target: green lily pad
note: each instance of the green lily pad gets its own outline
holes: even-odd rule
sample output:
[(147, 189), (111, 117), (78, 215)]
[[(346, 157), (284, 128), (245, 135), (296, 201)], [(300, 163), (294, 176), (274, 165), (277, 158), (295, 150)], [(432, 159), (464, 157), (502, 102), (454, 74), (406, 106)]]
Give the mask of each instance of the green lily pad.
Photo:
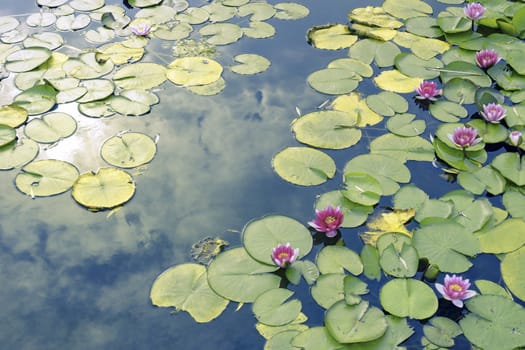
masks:
[(382, 121), (383, 117), (372, 110), (368, 106), (365, 99), (363, 99), (359, 93), (354, 92), (349, 94), (339, 96), (332, 102), (331, 107), (335, 110), (344, 112), (350, 115), (356, 119), (358, 127), (364, 127), (368, 125), (375, 125)]
[(302, 276), (309, 286), (316, 282), (319, 277), (320, 273), (316, 265), (312, 262), (308, 260), (300, 260), (293, 263), (293, 264), (287, 267), (285, 273), (286, 277), (290, 283), (297, 285), (300, 283)]
[(403, 26), (403, 23), (398, 20), (394, 17), (389, 15), (382, 7), (378, 7), (366, 6), (368, 7), (356, 8), (349, 13), (348, 17), (351, 21), (366, 24), (372, 26), (384, 28), (397, 29)]
[(288, 2), (282, 2), (274, 5), (276, 12), (274, 17), (281, 20), (295, 20), (303, 18), (309, 15), (310, 12), (308, 8), (298, 3)]
[(34, 159), (37, 155), (39, 151), (39, 146), (34, 140), (23, 138), (25, 139), (20, 139), (16, 142), (11, 143), (4, 146), (0, 147), (0, 170), (8, 170), (22, 166), (28, 163)]
[(55, 24), (58, 30), (65, 31), (74, 31), (83, 29), (87, 27), (91, 22), (91, 18), (88, 14), (80, 13), (82, 14), (74, 15), (60, 16), (57, 20)]
[(521, 156), (517, 153), (510, 152), (508, 153), (503, 153), (496, 156), (492, 162), (491, 165), (496, 169), (506, 178), (514, 183), (519, 186), (525, 185), (525, 155)]
[(275, 35), (276, 30), (275, 27), (270, 24), (265, 22), (255, 21), (250, 21), (247, 27), (242, 28), (243, 34), (247, 37), (257, 39), (269, 38)]
[(135, 184), (132, 177), (125, 171), (114, 168), (101, 168), (96, 173), (92, 172), (85, 173), (80, 176), (73, 185), (72, 194), (73, 198), (81, 205), (91, 210), (101, 210), (113, 208), (123, 204), (130, 200), (133, 196), (135, 192)]
[(232, 18), (236, 14), (237, 10), (235, 7), (226, 6), (219, 2), (213, 2), (213, 3), (200, 7), (204, 9), (209, 13), (209, 21), (213, 23), (216, 22), (221, 22), (226, 21)]
[(166, 74), (169, 80), (178, 85), (190, 86), (199, 85), (204, 85), (212, 83), (218, 80), (221, 76), (223, 70), (222, 66), (217, 61), (204, 57), (185, 57), (174, 60), (168, 67), (168, 70)]
[(232, 71), (238, 74), (255, 74), (263, 72), (268, 69), (271, 63), (269, 60), (262, 56), (254, 54), (242, 54), (234, 57), (234, 60), (240, 64), (231, 67)]
[(113, 43), (99, 48), (97, 52), (97, 59), (107, 61), (105, 60), (110, 60), (116, 65), (120, 65), (133, 62), (139, 61), (143, 56), (145, 52), (144, 47), (133, 47), (127, 46), (122, 43)]
[(273, 158), (272, 165), (277, 174), (287, 181), (299, 185), (308, 186), (317, 185), (325, 182), (335, 175), (336, 168), (335, 163), (331, 157), (320, 151), (305, 147), (288, 147), (276, 154)]
[(525, 248), (523, 245), (521, 248), (514, 251), (510, 253), (506, 254), (502, 261), (501, 266), (501, 271), (503, 279), (506, 285), (510, 290), (513, 294), (523, 301), (525, 301), (525, 282), (523, 278), (522, 268), (525, 262)]
[(431, 58), (427, 60), (422, 59), (417, 56), (413, 54), (407, 53), (401, 53), (396, 56), (395, 61), (395, 67), (402, 73), (408, 76), (413, 77), (422, 78), (427, 80), (435, 78), (440, 75), (439, 68), (442, 68), (444, 65), (439, 59), (435, 58)]
[(55, 89), (49, 85), (45, 84), (40, 85), (36, 85), (22, 92), (16, 96), (14, 100), (14, 104), (19, 106), (27, 110), (28, 114), (31, 115), (42, 114), (50, 110), (55, 106), (56, 102), (56, 97), (57, 93)]
[(77, 58), (70, 58), (62, 65), (62, 69), (70, 76), (80, 79), (93, 79), (101, 77), (107, 74), (113, 70), (114, 66), (113, 62), (110, 60), (103, 62), (99, 62), (96, 57), (96, 54), (92, 52), (88, 53), (82, 54)]
[(455, 78), (459, 78), (467, 80), (479, 87), (491, 87), (492, 81), (488, 75), (480, 68), (472, 63), (460, 61), (456, 61), (448, 64), (442, 69), (441, 74), (441, 81), (445, 84), (450, 80)]
[(473, 195), (465, 191), (457, 190), (448, 193), (439, 199), (443, 201), (451, 201), (454, 205), (454, 209), (461, 214), (456, 216), (453, 219), (453, 220), (472, 232), (478, 231), (486, 225), (492, 218), (494, 214), (493, 207), (487, 198), (483, 198), (475, 199)]
[(141, 8), (154, 6), (159, 4), (163, 1), (161, 0), (129, 0), (129, 5), (132, 5), (130, 6)]
[(427, 38), (412, 34), (408, 32), (398, 32), (393, 39), (394, 42), (399, 45), (410, 49), (412, 53), (422, 59), (427, 60), (445, 52), (450, 48), (450, 44), (447, 42), (439, 39)]
[(454, 338), (462, 333), (462, 331), (458, 324), (450, 319), (445, 317), (438, 317), (440, 316), (431, 318), (428, 324), (423, 326), (423, 331), (425, 336), (431, 343), (441, 347), (449, 348), (455, 346)]
[(109, 107), (113, 112), (128, 116), (138, 116), (146, 114), (150, 111), (150, 105), (137, 101), (131, 99), (121, 95), (117, 96), (114, 95), (105, 100), (109, 105)]
[(409, 0), (401, 2), (393, 0), (384, 0), (383, 7), (387, 13), (389, 13), (395, 17), (405, 19), (413, 17), (421, 16), (425, 16), (428, 14), (432, 14), (433, 10), (432, 7), (425, 2), (420, 0)]
[(511, 216), (515, 218), (520, 218), (525, 219), (525, 195), (518, 191), (509, 190), (504, 193), (502, 200), (505, 207)]
[(322, 249), (319, 252), (316, 259), (316, 263), (321, 274), (341, 274), (345, 273), (345, 270), (356, 276), (360, 275), (363, 270), (363, 265), (358, 254), (346, 247), (342, 246), (327, 246)]
[(312, 247), (312, 237), (308, 229), (301, 223), (291, 218), (280, 215), (270, 215), (250, 222), (244, 227), (242, 235), (243, 245), (250, 256), (254, 259), (262, 263), (270, 265), (275, 265), (272, 259), (272, 249), (279, 244), (283, 244), (290, 243), (291, 247), (300, 249), (298, 259), (308, 254)]
[(525, 318), (525, 309), (521, 306), (505, 297), (494, 295), (481, 295), (466, 301), (466, 306), (469, 311), (459, 322), (466, 338), (477, 347), (488, 349), (513, 349), (525, 346), (525, 326), (523, 321)]
[[(403, 244), (400, 250), (391, 244), (381, 251), (380, 260), (379, 259), (380, 265), (384, 272), (395, 277), (413, 277), (416, 273), (418, 268), (419, 258), (416, 250), (411, 244)], [(385, 234), (378, 239), (378, 245), (380, 240), (387, 236)]]
[(339, 273), (332, 273), (328, 274), (324, 274), (320, 275), (316, 282), (311, 289), (311, 295), (318, 305), (325, 309), (328, 309), (338, 301), (344, 300), (344, 280), (347, 275)]
[(104, 142), (101, 148), (101, 156), (108, 164), (124, 168), (131, 168), (143, 165), (151, 161), (155, 155), (156, 151), (156, 144), (150, 137), (142, 133), (130, 132), (129, 132), (112, 137)]
[(499, 253), (506, 253), (511, 252), (524, 245), (525, 245), (525, 238), (522, 233), (525, 228), (525, 221), (520, 218), (512, 218), (504, 221), (500, 224), (486, 231), (481, 232), (479, 236), (479, 240), (482, 252), (498, 254)]
[(503, 65), (498, 64), (493, 66), (486, 71), (492, 79), (496, 82), (498, 86), (505, 90), (510, 91), (521, 90), (525, 89), (525, 76), (520, 75), (512, 69), (510, 70)]
[(295, 134), (296, 139), (300, 142), (316, 147), (320, 148), (341, 149), (349, 147), (357, 143), (361, 137), (361, 131), (356, 127), (357, 119), (353, 116), (347, 113), (333, 110), (326, 110), (309, 113), (296, 119), (292, 122), (292, 130)]
[(469, 80), (461, 78), (454, 78), (449, 80), (444, 84), (443, 89), (443, 96), (450, 101), (455, 102), (459, 104), (471, 104), (475, 103), (475, 95), (478, 88), (474, 83)]
[(55, 112), (46, 114), (40, 118), (34, 118), (25, 126), (24, 131), (28, 137), (40, 143), (53, 143), (70, 136), (76, 131), (77, 127), (76, 120), (71, 115), (60, 112)]
[(298, 299), (294, 299), (287, 301), (293, 294), (293, 292), (287, 289), (279, 288), (271, 289), (258, 296), (253, 303), (252, 310), (256, 318), (260, 323), (271, 326), (280, 326), (288, 324), (295, 320), (302, 308), (302, 303)]
[(472, 27), (472, 20), (463, 16), (448, 16), (444, 15), (446, 16), (441, 16), (437, 18), (437, 23), (441, 29), (445, 33), (460, 33), (470, 31)]
[(104, 99), (108, 97), (114, 93), (115, 87), (112, 80), (104, 79), (89, 79), (81, 82), (81, 86), (85, 88), (86, 90), (85, 94), (78, 100), (79, 103), (83, 103), (95, 101)]
[(426, 284), (418, 280), (412, 279), (397, 278), (389, 281), (381, 288), (380, 295), (380, 300), (381, 304), (385, 310), (394, 315), (400, 317), (408, 317), (416, 319), (424, 319), (430, 317), (437, 311), (438, 305), (438, 300), (433, 290)]
[(202, 27), (199, 31), (200, 35), (205, 36), (208, 43), (215, 45), (225, 45), (233, 43), (237, 41), (241, 38), (243, 34), (243, 30), (238, 25), (230, 23), (212, 23)]
[(349, 305), (343, 300), (336, 303), (329, 308), (325, 315), (325, 325), (330, 334), (340, 343), (357, 343), (369, 341), (379, 338), (386, 332), (387, 326), (387, 321), (382, 311), (376, 307), (370, 306), (368, 302), (363, 300), (359, 304), (353, 305)]
[[(301, 333), (302, 330), (290, 329), (288, 330), (283, 330), (277, 333), (268, 339), (265, 344), (265, 350), (282, 350), (287, 349), (287, 347), (291, 350), (293, 349), (291, 343), (294, 338)], [(309, 327), (304, 326), (306, 330)]]
[(174, 266), (167, 269), (155, 279), (150, 291), (150, 298), (153, 305), (161, 307), (174, 307), (177, 311), (180, 310), (188, 312), (196, 322), (208, 322), (214, 319), (220, 315), (228, 305), (229, 301), (216, 294), (208, 285), (206, 268), (203, 265), (186, 263)]
[(307, 33), (308, 44), (319, 49), (336, 50), (350, 47), (356, 42), (358, 38), (356, 35), (352, 35), (348, 26), (341, 24), (328, 24), (330, 25), (317, 26), (310, 28)]
[(399, 188), (398, 182), (405, 183), (410, 182), (410, 172), (406, 166), (399, 160), (380, 154), (366, 154), (355, 157), (348, 162), (347, 162), (342, 173), (353, 172), (361, 172), (370, 174), (378, 180), (381, 184), (383, 195), (390, 195), (396, 192)]
[(64, 42), (64, 40), (61, 35), (57, 33), (47, 32), (41, 33), (36, 33), (32, 35), (25, 39), (23, 43), (25, 48), (32, 48), (41, 47), (46, 48), (50, 50), (54, 50), (62, 46)]
[(211, 288), (219, 295), (230, 300), (240, 302), (254, 302), (259, 295), (268, 290), (278, 288), (281, 279), (276, 275), (271, 273), (279, 268), (274, 265), (263, 264), (255, 260), (246, 252), (244, 248), (234, 248), (223, 252), (216, 257), (210, 264), (208, 268), (208, 282)]
[(365, 63), (371, 64), (374, 60), (378, 67), (386, 67), (393, 66), (395, 58), (401, 51), (398, 46), (391, 42), (367, 38), (369, 39), (360, 40), (350, 47), (349, 53), (349, 57), (357, 59)]
[(473, 265), (467, 258), (477, 254), (481, 251), (478, 239), (469, 231), (459, 224), (451, 221), (445, 221), (443, 222), (426, 225), (417, 229), (414, 233), (413, 240), (413, 245), (417, 250), (420, 258), (427, 258), (431, 264), (436, 264), (442, 272), (460, 273), (469, 269)]
[(425, 120), (418, 120), (414, 121), (416, 116), (414, 114), (406, 113), (396, 115), (388, 120), (386, 126), (389, 131), (399, 136), (403, 136), (407, 137), (420, 135), (425, 131), (426, 125)]
[(51, 55), (51, 50), (47, 48), (41, 47), (30, 47), (28, 48), (22, 49), (14, 52), (7, 56), (5, 63), (5, 68), (12, 72), (26, 72), (31, 70), (41, 65), (50, 59)]
[(316, 350), (320, 349), (329, 350), (337, 350), (341, 349), (341, 344), (333, 338), (325, 327), (312, 327), (302, 332), (298, 335), (293, 338), (292, 343), (293, 346), (301, 349), (308, 350)]
[(364, 266), (363, 274), (369, 279), (378, 281), (381, 279), (382, 273), (379, 262), (379, 253), (377, 248), (369, 244), (365, 244), (360, 252), (360, 256)]
[(167, 69), (161, 65), (153, 63), (136, 63), (125, 66), (114, 73), (113, 79), (114, 83), (121, 88), (126, 89), (150, 89), (160, 85), (167, 79)]
[(474, 119), (469, 121), (469, 125), (476, 128), (480, 136), (485, 143), (499, 143), (507, 140), (508, 136), (508, 129), (500, 123), (488, 123), (484, 120), (480, 119)]
[(342, 191), (330, 191), (324, 193), (317, 197), (315, 208), (321, 210), (325, 208), (329, 205), (335, 207), (339, 206), (344, 216), (342, 227), (357, 227), (363, 224), (367, 219), (369, 214), (373, 212), (373, 206), (367, 206), (352, 202), (348, 198), (343, 195)]
[(486, 295), (498, 295), (506, 297), (512, 299), (512, 297), (508, 291), (504, 287), (499, 284), (496, 283), (489, 280), (482, 280), (480, 279), (475, 281), (475, 285), (478, 290), (479, 290), (481, 294)]
[(183, 12), (177, 14), (176, 19), (183, 23), (187, 23), (191, 25), (196, 25), (204, 23), (209, 19), (209, 14), (206, 10), (199, 7), (189, 7)]
[(344, 174), (344, 188), (341, 192), (346, 198), (355, 203), (366, 206), (372, 206), (378, 203), (381, 197), (382, 191), (380, 182), (374, 176), (360, 172), (349, 172)]
[(464, 188), (472, 193), (480, 195), (485, 191), (493, 195), (499, 195), (505, 190), (506, 184), (505, 178), (497, 171), (489, 166), (487, 166), (472, 172), (466, 171), (459, 173), (457, 179), (459, 184)]
[(309, 85), (314, 89), (322, 93), (336, 95), (348, 93), (356, 89), (359, 83), (362, 79), (360, 75), (350, 70), (342, 68), (326, 68), (312, 73), (307, 78)]
[[(468, 111), (461, 104), (445, 100), (439, 100), (434, 102), (429, 105), (429, 111), (433, 117), (443, 122), (447, 123), (451, 122), (453, 123), (459, 121), (459, 118), (464, 118), (468, 116)], [(454, 93), (455, 96), (458, 96), (458, 93)]]
[(408, 102), (405, 98), (398, 94), (393, 92), (388, 91), (384, 91), (374, 95), (370, 95), (366, 97), (366, 104), (375, 112), (381, 115), (386, 116), (393, 116), (398, 113), (404, 113), (408, 111)]
[(18, 190), (32, 197), (37, 197), (50, 196), (62, 193), (70, 189), (79, 175), (77, 168), (73, 165), (67, 162), (58, 160), (39, 160), (31, 163), (23, 167), (15, 179), (15, 183)]
[(327, 66), (327, 68), (339, 68), (348, 70), (354, 72), (363, 77), (371, 77), (373, 74), (373, 70), (371, 66), (359, 60), (351, 58), (339, 58), (330, 62)]
[(419, 16), (417, 17), (408, 18), (405, 22), (405, 25), (407, 32), (417, 35), (425, 37), (434, 38), (438, 38), (442, 36), (443, 32), (437, 23), (437, 19), (432, 17), (426, 16)]
[(267, 3), (260, 2), (262, 3), (248, 3), (243, 5), (238, 8), (237, 15), (240, 17), (250, 16), (250, 21), (263, 21), (267, 20), (271, 18), (275, 15), (276, 11), (273, 6)]
[(1, 124), (0, 125), (0, 147), (2, 147), (9, 144), (15, 140), (16, 138), (16, 130), (12, 127), (7, 125)]

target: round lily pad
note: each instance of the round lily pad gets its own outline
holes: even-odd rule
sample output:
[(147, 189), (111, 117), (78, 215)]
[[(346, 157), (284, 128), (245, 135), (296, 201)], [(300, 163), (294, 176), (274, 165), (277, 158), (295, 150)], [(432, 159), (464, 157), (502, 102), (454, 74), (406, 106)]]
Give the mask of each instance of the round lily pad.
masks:
[(276, 288), (267, 291), (258, 296), (255, 300), (253, 304), (252, 310), (255, 316), (260, 323), (271, 326), (282, 326), (290, 323), (296, 319), (301, 310), (302, 304), (298, 299), (294, 299), (287, 301), (294, 293), (288, 289)]
[(50, 110), (55, 106), (56, 102), (56, 95), (57, 93), (55, 89), (49, 85), (45, 84), (40, 85), (36, 85), (22, 92), (15, 97), (14, 102), (17, 105), (27, 110), (30, 115), (42, 114)]
[(289, 217), (280, 215), (271, 215), (258, 219), (254, 220), (248, 223), (243, 230), (242, 238), (243, 244), (247, 252), (256, 260), (264, 264), (274, 265), (272, 258), (272, 249), (281, 244), (290, 243), (291, 247), (300, 249), (298, 259), (308, 254), (312, 247), (312, 237), (308, 229), (301, 223)]
[(135, 191), (135, 184), (132, 177), (125, 171), (114, 168), (101, 168), (96, 173), (90, 172), (82, 174), (73, 185), (72, 194), (73, 198), (80, 204), (91, 210), (100, 210), (113, 208), (123, 204), (131, 199)]
[(438, 305), (438, 300), (433, 290), (427, 284), (415, 279), (410, 279), (398, 278), (388, 282), (381, 288), (380, 295), (380, 300), (381, 304), (385, 310), (394, 315), (400, 317), (410, 317), (416, 319), (424, 319), (430, 317), (437, 311)]
[(254, 54), (242, 54), (234, 57), (234, 60), (240, 63), (231, 67), (232, 71), (239, 74), (255, 74), (260, 73), (264, 71), (269, 67), (271, 63), (269, 60), (262, 56)]
[(22, 168), (15, 180), (16, 187), (22, 192), (33, 197), (49, 196), (59, 194), (69, 190), (79, 175), (77, 168), (73, 165), (65, 161), (48, 159), (50, 160), (42, 160), (31, 163)]
[(278, 3), (273, 6), (277, 11), (274, 17), (281, 20), (294, 20), (306, 17), (310, 12), (308, 8), (300, 4), (291, 2), (281, 2), (283, 3)]
[(31, 47), (16, 51), (7, 56), (5, 64), (6, 69), (12, 72), (26, 72), (31, 70), (39, 66), (45, 62), (51, 57), (51, 50), (43, 47)]
[(129, 132), (112, 137), (104, 142), (101, 149), (101, 156), (108, 164), (124, 168), (133, 168), (147, 163), (151, 161), (155, 155), (156, 151), (156, 144), (150, 137), (144, 134), (135, 132)]
[(42, 118), (34, 118), (25, 126), (24, 133), (30, 138), (40, 143), (53, 143), (70, 136), (76, 131), (77, 124), (74, 118), (67, 113), (59, 112), (45, 114)]
[(39, 145), (34, 141), (30, 139), (24, 138), (26, 139), (20, 139), (16, 142), (11, 143), (4, 146), (0, 147), (0, 170), (7, 170), (22, 166), (23, 165), (28, 163), (36, 157), (38, 153), (39, 149)]
[(27, 120), (28, 114), (27, 110), (15, 104), (10, 104), (12, 105), (8, 105), (0, 107), (0, 124), (6, 125), (11, 127), (16, 128), (21, 125)]
[(221, 76), (223, 69), (222, 65), (216, 61), (206, 57), (184, 57), (174, 60), (168, 67), (167, 76), (169, 80), (178, 85), (190, 86), (199, 85), (204, 85), (212, 83), (218, 80)]
[(149, 89), (157, 86), (163, 83), (166, 79), (166, 68), (159, 64), (153, 63), (136, 63), (134, 64), (125, 66), (116, 72), (113, 77), (115, 84), (124, 89)]
[(319, 251), (316, 260), (319, 270), (323, 274), (344, 274), (346, 270), (356, 276), (360, 275), (363, 271), (363, 265), (359, 256), (359, 255), (352, 250), (344, 246), (326, 246)]
[(243, 34), (243, 31), (240, 26), (230, 23), (212, 23), (200, 28), (199, 33), (203, 36), (205, 36), (208, 43), (215, 45), (226, 45), (235, 42), (241, 38)]
[(289, 147), (284, 149), (275, 155), (272, 161), (273, 167), (279, 176), (292, 183), (305, 186), (317, 185), (323, 183), (335, 175), (336, 168), (335, 163), (331, 157), (324, 153), (315, 149), (304, 147)]
[(360, 75), (353, 71), (342, 68), (326, 68), (312, 73), (308, 76), (307, 80), (311, 87), (322, 93), (336, 95), (348, 93), (356, 89), (359, 83), (363, 79)]
[(7, 145), (12, 142), (16, 139), (16, 131), (13, 127), (6, 125), (0, 124), (0, 147)]

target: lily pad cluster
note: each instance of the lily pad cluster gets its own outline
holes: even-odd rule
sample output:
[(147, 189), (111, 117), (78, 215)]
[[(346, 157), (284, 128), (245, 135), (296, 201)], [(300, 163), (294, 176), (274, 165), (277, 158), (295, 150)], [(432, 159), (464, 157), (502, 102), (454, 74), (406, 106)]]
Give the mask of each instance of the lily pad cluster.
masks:
[[(26, 16), (0, 17), (1, 79), (10, 78), (12, 102), (0, 107), (0, 170), (21, 169), (14, 182), (20, 191), (32, 197), (56, 195), (72, 189), (73, 198), (80, 204), (92, 210), (109, 209), (123, 204), (133, 196), (135, 186), (132, 176), (122, 169), (136, 168), (150, 162), (156, 154), (156, 141), (144, 133), (133, 131), (111, 137), (100, 146), (100, 156), (109, 166), (80, 175), (77, 169), (83, 164), (71, 164), (59, 159), (44, 159), (40, 149), (46, 145), (53, 147), (76, 133), (78, 121), (85, 117), (102, 118), (117, 116), (144, 116), (160, 101), (153, 89), (167, 82), (200, 95), (212, 95), (220, 93), (226, 85), (222, 77), (224, 66), (215, 59), (218, 46), (234, 43), (243, 37), (268, 38), (275, 35), (275, 27), (264, 21), (273, 18), (290, 21), (308, 16), (308, 8), (296, 3), (285, 2), (272, 5), (265, 2), (233, 1), (219, 1), (192, 8), (187, 1), (136, 0), (127, 2), (135, 11), (131, 18), (125, 8), (117, 5), (106, 5), (104, 0), (91, 1), (67, 0), (37, 0), (40, 11)], [(270, 61), (259, 55), (251, 53), (234, 56), (230, 71), (243, 75), (261, 73), (270, 67)], [(150, 41), (170, 43), (174, 48), (167, 56), (170, 60), (165, 64), (141, 61), (151, 51)], [(82, 31), (84, 40), (75, 47), (67, 45), (64, 36)], [(54, 111), (62, 105), (72, 105), (79, 113)]]
[[(307, 33), (308, 43), (318, 49), (345, 51), (347, 55), (308, 75), (306, 81), (315, 90), (330, 97), (330, 103), (294, 119), (290, 127), (300, 145), (288, 147), (275, 154), (272, 165), (277, 174), (296, 186), (316, 186), (334, 178), (340, 168), (341, 182), (337, 189), (317, 195), (314, 206), (319, 212), (330, 206), (339, 208), (344, 215), (339, 234), (332, 238), (312, 229), (310, 233), (292, 218), (270, 216), (252, 221), (242, 230), (243, 246), (220, 253), (208, 266), (208, 286), (213, 293), (231, 301), (253, 303), (252, 310), (257, 321), (256, 328), (266, 340), (265, 349), (391, 349), (416, 344), (426, 349), (453, 348), (463, 341), (477, 348), (515, 349), (525, 346), (524, 323), (525, 280), (519, 268), (525, 264), (525, 219), (524, 144), (508, 138), (511, 133), (525, 131), (522, 107), (524, 96), (522, 60), (516, 59), (524, 53), (525, 4), (503, 0), (479, 2), (485, 11), (481, 18), (468, 18), (464, 1), (443, 1), (439, 12), (423, 0), (385, 0), (381, 7), (356, 8), (348, 14), (349, 23), (314, 26)], [(476, 257), (491, 254), (497, 256), (502, 278), (498, 283), (483, 279), (473, 280), (476, 290), (455, 314), (446, 312), (457, 307), (433, 283), (447, 274), (467, 275), (475, 268)], [(413, 166), (425, 166), (438, 178), (443, 175), (460, 185), (435, 199), (414, 182)], [(169, 269), (154, 282), (151, 292), (152, 304), (184, 310), (175, 282), (162, 278), (165, 273), (180, 269), (180, 265)], [(364, 141), (370, 126), (383, 127), (385, 132), (368, 143), (368, 153), (355, 155), (340, 166), (326, 150), (347, 149)], [(311, 325), (292, 291), (302, 287), (308, 289), (313, 299), (325, 312), (322, 324)], [(291, 265), (280, 268), (271, 259), (272, 248), (285, 243), (299, 250), (299, 256)], [(477, 141), (459, 145), (454, 138), (456, 128), (476, 128)], [(485, 105), (501, 104), (507, 115), (496, 123), (484, 119)], [(490, 67), (479, 66), (477, 55), (483, 49), (495, 50), (501, 58)], [(422, 98), (416, 91), (425, 81), (437, 85), (431, 98)], [(362, 81), (376, 85), (378, 91), (365, 97), (357, 91)], [(358, 236), (363, 247), (358, 252), (348, 244)], [(170, 305), (162, 304), (158, 297), (168, 295), (173, 299)], [(308, 257), (313, 243), (319, 246), (312, 261)], [(419, 339), (412, 339), (414, 334), (423, 334)]]

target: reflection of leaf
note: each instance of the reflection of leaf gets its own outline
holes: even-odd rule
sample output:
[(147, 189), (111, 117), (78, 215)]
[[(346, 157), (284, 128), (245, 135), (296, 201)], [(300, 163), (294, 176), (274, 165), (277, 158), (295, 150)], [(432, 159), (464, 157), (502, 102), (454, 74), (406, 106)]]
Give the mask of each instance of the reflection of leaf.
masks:
[(464, 334), (468, 340), (478, 347), (486, 349), (513, 349), (525, 346), (525, 312), (523, 307), (509, 299), (501, 296), (493, 295), (480, 295), (466, 301), (466, 306), (469, 311), (459, 322)]

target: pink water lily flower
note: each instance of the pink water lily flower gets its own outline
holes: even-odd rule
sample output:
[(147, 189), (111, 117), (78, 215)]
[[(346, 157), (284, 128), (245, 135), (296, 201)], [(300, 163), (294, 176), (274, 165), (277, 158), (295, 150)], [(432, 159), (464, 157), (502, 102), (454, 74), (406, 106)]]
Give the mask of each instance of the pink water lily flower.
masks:
[(337, 230), (342, 224), (344, 216), (339, 206), (335, 208), (330, 205), (323, 210), (316, 210), (316, 218), (307, 223), (316, 230), (320, 232), (324, 232), (327, 237), (333, 237), (337, 235)]
[(463, 307), (463, 300), (471, 298), (477, 294), (474, 290), (469, 290), (470, 284), (469, 279), (464, 279), (460, 276), (456, 276), (454, 273), (451, 277), (447, 273), (444, 279), (444, 284), (435, 283), (435, 287), (438, 291), (445, 299), (450, 301), (456, 306), (460, 308)]
[(139, 22), (132, 25), (130, 28), (133, 34), (137, 35), (138, 36), (146, 36), (150, 33), (151, 29), (151, 26), (147, 23), (143, 22)]
[(286, 245), (278, 244), (272, 251), (272, 259), (277, 266), (285, 268), (292, 264), (297, 258), (299, 254), (299, 248), (293, 249), (289, 243), (284, 244)]
[(485, 49), (478, 51), (476, 54), (476, 62), (479, 67), (484, 68), (488, 68), (492, 66), (498, 62), (501, 58), (495, 50), (491, 49)]
[(486, 105), (483, 105), (483, 109), (480, 113), (487, 122), (494, 123), (499, 123), (506, 115), (506, 111), (504, 107), (502, 105), (494, 103), (490, 103)]
[(416, 90), (417, 94), (416, 99), (433, 101), (437, 100), (437, 96), (441, 95), (442, 91), (442, 90), (437, 88), (437, 84), (435, 82), (431, 81), (423, 81), (417, 88)]
[(523, 136), (521, 132), (519, 131), (512, 131), (509, 135), (509, 140), (510, 144), (516, 147), (520, 146), (523, 141)]
[(474, 20), (480, 19), (484, 14), (486, 9), (479, 3), (475, 2), (474, 2), (465, 6), (464, 11), (465, 14), (469, 19)]
[(448, 138), (456, 145), (463, 148), (476, 145), (482, 140), (478, 136), (477, 129), (470, 127), (461, 126), (456, 128), (455, 127), (453, 134), (447, 134)]

